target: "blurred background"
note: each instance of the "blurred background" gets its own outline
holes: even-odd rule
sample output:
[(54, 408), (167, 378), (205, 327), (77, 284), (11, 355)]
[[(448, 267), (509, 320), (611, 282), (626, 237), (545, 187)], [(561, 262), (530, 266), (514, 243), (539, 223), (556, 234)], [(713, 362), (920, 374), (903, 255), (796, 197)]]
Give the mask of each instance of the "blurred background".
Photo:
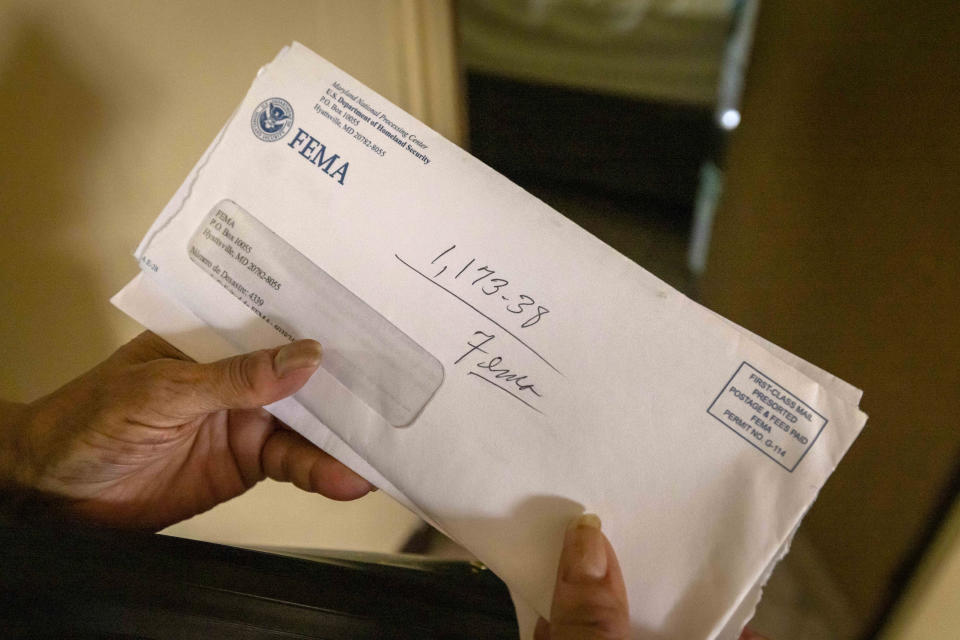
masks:
[[(871, 419), (803, 522), (791, 553), (773, 575), (754, 623), (777, 640), (828, 638), (960, 638), (960, 343), (960, 107), (960, 13), (955, 2), (772, 2), (713, 0), (427, 0), (143, 2), (0, 0), (0, 247), (0, 397), (28, 401), (48, 392), (92, 366), (141, 330), (106, 301), (138, 271), (130, 252), (244, 94), (257, 69), (290, 41), (299, 40), (404, 108), (697, 301), (864, 389), (863, 407)], [(254, 547), (395, 551), (403, 548), (457, 556), (463, 552), (424, 532), (418, 519), (381, 494), (343, 505), (267, 481), (238, 499), (166, 531), (174, 535)]]

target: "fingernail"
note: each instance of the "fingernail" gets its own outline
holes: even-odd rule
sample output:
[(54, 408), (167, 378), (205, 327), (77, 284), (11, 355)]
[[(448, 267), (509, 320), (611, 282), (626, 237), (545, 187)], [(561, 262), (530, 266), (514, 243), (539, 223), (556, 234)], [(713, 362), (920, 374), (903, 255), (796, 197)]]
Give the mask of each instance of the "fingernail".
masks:
[(572, 583), (601, 581), (607, 574), (607, 551), (601, 530), (601, 520), (594, 514), (584, 514), (571, 523), (566, 535), (565, 543), (568, 547), (567, 564), (564, 571), (564, 580)]
[(601, 519), (595, 514), (587, 513), (580, 516), (572, 522), (571, 527), (590, 527), (598, 530), (602, 528)]
[(307, 368), (314, 368), (318, 366), (322, 355), (322, 349), (320, 344), (313, 340), (302, 340), (287, 345), (280, 349), (274, 357), (274, 369), (277, 376), (281, 378), (296, 370)]

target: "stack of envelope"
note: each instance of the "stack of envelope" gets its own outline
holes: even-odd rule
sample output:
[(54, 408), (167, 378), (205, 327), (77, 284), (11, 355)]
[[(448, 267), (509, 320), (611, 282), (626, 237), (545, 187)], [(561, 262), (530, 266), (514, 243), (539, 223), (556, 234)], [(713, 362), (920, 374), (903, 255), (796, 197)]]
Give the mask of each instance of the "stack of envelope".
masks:
[(753, 612), (766, 580), (818, 492), (864, 425), (859, 390), (691, 301), (304, 46), (294, 43), (260, 71), (246, 96), (147, 233), (135, 254), (143, 271), (112, 299), (115, 305), (195, 359), (205, 361), (309, 337), (324, 344), (322, 367), (299, 393), (267, 409), (468, 549), (508, 584), (527, 634), (534, 612), (548, 616), (565, 524), (584, 511), (600, 513), (627, 580), (634, 637), (667, 639), (734, 638)]

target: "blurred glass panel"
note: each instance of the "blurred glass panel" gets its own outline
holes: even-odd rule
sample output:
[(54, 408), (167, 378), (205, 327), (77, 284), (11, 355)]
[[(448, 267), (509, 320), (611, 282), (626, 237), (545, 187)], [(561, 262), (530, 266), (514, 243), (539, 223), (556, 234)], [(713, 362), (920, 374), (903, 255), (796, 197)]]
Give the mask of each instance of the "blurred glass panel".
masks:
[[(758, 0), (461, 0), (457, 4), (462, 61), (466, 69), (471, 152), (675, 286), (687, 291), (706, 262), (715, 208), (722, 192), (725, 138), (740, 125), (740, 99)], [(665, 257), (637, 250), (631, 235), (657, 236), (657, 243), (678, 247), (663, 264), (655, 263)], [(594, 222), (593, 209), (606, 209), (619, 220)], [(604, 229), (616, 226), (618, 233), (605, 236)], [(581, 204), (571, 207), (571, 191)]]

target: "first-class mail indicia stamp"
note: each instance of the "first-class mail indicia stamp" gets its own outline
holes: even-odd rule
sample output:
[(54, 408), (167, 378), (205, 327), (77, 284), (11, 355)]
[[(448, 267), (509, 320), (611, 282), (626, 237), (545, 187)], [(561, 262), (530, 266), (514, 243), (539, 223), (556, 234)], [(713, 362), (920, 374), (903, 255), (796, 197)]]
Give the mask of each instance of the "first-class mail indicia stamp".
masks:
[(786, 470), (792, 472), (811, 448), (828, 422), (827, 418), (755, 367), (743, 361), (707, 410), (709, 414)]

